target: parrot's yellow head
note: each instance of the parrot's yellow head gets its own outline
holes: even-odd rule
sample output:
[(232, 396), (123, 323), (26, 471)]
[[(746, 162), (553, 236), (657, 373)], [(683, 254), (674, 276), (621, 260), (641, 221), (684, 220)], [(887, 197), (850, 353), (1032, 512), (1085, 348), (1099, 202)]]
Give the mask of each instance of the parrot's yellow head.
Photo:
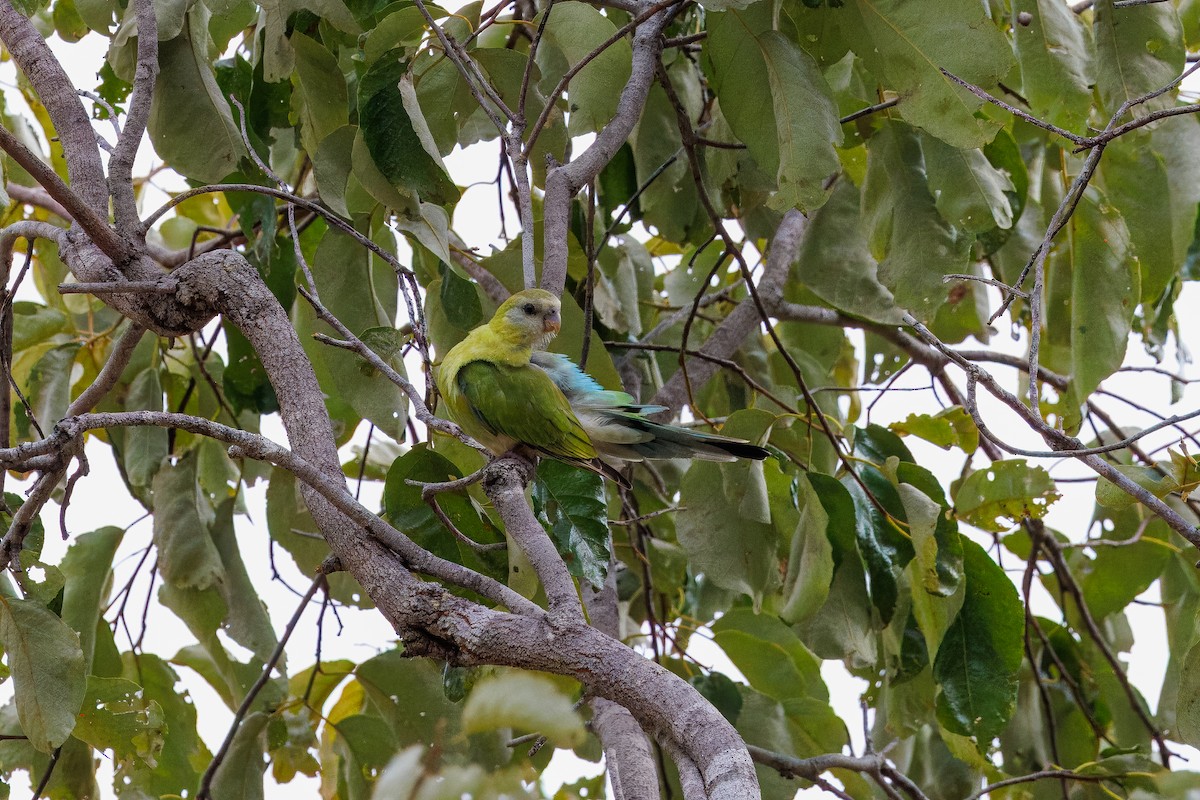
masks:
[(512, 295), (500, 306), (489, 324), (498, 333), (507, 341), (540, 349), (545, 347), (561, 328), (560, 309), (560, 300), (550, 292), (540, 289), (528, 289)]

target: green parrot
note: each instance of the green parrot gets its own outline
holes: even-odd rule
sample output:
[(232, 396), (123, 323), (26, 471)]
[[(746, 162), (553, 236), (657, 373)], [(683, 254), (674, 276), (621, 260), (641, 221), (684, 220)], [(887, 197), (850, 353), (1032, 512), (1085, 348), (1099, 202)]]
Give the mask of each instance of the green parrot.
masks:
[(437, 373), (437, 383), (452, 419), (470, 435), (498, 456), (521, 444), (539, 454), (591, 470), (628, 486), (626, 479), (614, 467), (626, 461), (672, 458), (694, 458), (729, 462), (737, 458), (766, 459), (769, 451), (742, 440), (670, 426), (647, 420), (644, 415), (666, 410), (663, 406), (639, 405), (625, 392), (605, 390), (565, 356), (543, 351), (560, 329), (560, 300), (542, 289), (529, 289), (510, 296), (497, 310), (491, 321), (472, 330), (465, 339), (447, 353)]

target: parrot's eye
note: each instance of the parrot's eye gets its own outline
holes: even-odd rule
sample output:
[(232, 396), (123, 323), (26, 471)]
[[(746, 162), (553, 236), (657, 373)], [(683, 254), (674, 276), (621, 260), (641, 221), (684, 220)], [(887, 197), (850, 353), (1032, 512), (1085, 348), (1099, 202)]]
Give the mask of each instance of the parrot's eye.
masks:
[(530, 303), (527, 303), (522, 307), (524, 312), (528, 315), (533, 315), (536, 310), (534, 304)]

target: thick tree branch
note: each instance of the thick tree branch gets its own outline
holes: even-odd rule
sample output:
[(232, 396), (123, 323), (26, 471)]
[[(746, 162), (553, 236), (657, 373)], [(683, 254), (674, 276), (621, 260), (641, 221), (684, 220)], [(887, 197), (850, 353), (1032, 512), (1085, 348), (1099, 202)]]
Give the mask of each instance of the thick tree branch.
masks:
[[(121, 239), (93, 207), (82, 197), (65, 184), (49, 165), (29, 149), (8, 130), (0, 125), (0, 148), (11, 157), (42, 186), (48, 196), (66, 212), (65, 216), (75, 221), (107, 256), (115, 260), (125, 259), (130, 251), (128, 243)], [(0, 27), (3, 26), (3, 6), (7, 0), (0, 0)], [(88, 131), (92, 130), (89, 124)]]
[[(611, 782), (617, 800), (654, 800), (659, 797), (659, 778), (655, 765), (656, 761), (650, 741), (631, 713), (622, 706), (602, 698), (592, 698), (590, 702), (593, 713), (592, 725), (603, 746)], [(616, 585), (617, 563), (611, 557), (604, 585), (598, 591), (586, 584), (582, 589), (583, 600), (592, 626), (615, 640), (619, 640), (620, 622)], [(703, 792), (703, 781), (692, 764), (694, 776)], [(679, 759), (686, 759), (680, 750)], [(696, 796), (703, 799), (706, 794)]]
[[(73, 190), (86, 206), (95, 214), (105, 213), (108, 193), (94, 131), (87, 113), (66, 73), (46, 42), (30, 21), (13, 7), (11, 0), (0, 0), (0, 38), (46, 108), (62, 148)], [(70, 207), (60, 196), (57, 200)], [(46, 185), (53, 195), (55, 190)]]
[(676, 766), (684, 800), (707, 800), (708, 796), (699, 767), (678, 748), (673, 742), (669, 742), (666, 746), (669, 756)]
[(501, 458), (491, 464), (484, 479), (484, 490), (505, 523), (505, 532), (524, 552), (541, 582), (545, 591), (551, 615), (556, 619), (583, 619), (583, 610), (574, 581), (568, 572), (565, 564), (546, 531), (534, 516), (525, 496), (524, 488), (530, 477), (530, 463), (521, 463), (517, 458)]
[(133, 90), (128, 103), (128, 112), (109, 164), (109, 187), (117, 229), (126, 237), (134, 238), (140, 235), (140, 225), (131, 176), (134, 161), (147, 125), (153, 93), (158, 72), (158, 40), (157, 21), (152, 0), (134, 0), (135, 4), (138, 36), (137, 59)]
[(620, 96), (616, 115), (599, 133), (590, 146), (568, 164), (551, 168), (547, 173), (544, 203), (544, 242), (541, 287), (557, 295), (562, 295), (566, 277), (571, 203), (577, 193), (595, 178), (627, 140), (639, 118), (653, 81), (661, 47), (661, 32), (673, 16), (677, 6), (672, 5), (654, 14), (637, 29), (632, 41), (633, 57), (631, 75)]
[(146, 329), (136, 323), (132, 323), (129, 327), (113, 345), (108, 359), (96, 377), (70, 405), (66, 412), (67, 418), (91, 411), (96, 405), (116, 384), (145, 333)]
[[(147, 426), (181, 429), (235, 446), (231, 457), (247, 457), (273, 464), (293, 473), (309, 491), (310, 495), (344, 515), (338, 532), (341, 536), (357, 539), (359, 548), (364, 549), (364, 541), (357, 531), (364, 529), (376, 540), (394, 552), (411, 569), (468, 589), (517, 613), (541, 615), (541, 609), (507, 587), (470, 569), (428, 553), (403, 534), (361, 505), (346, 488), (344, 478), (328, 476), (310, 461), (259, 435), (189, 415), (166, 412), (136, 411), (85, 414), (63, 419), (52, 436), (42, 442), (73, 441), (86, 431), (112, 427)], [(0, 451), (0, 463), (8, 463), (4, 456), (13, 450)]]
[(20, 203), (43, 209), (65, 220), (73, 219), (66, 208), (41, 187), (30, 187), (8, 181), (5, 189), (10, 198)]

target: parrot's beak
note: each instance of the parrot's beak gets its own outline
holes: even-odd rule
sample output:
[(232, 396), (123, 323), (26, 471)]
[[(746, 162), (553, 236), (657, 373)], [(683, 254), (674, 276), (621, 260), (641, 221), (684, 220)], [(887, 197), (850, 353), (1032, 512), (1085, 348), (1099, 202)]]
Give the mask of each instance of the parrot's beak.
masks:
[(556, 312), (545, 317), (543, 323), (543, 329), (545, 333), (556, 335), (559, 333), (561, 326), (560, 318)]

